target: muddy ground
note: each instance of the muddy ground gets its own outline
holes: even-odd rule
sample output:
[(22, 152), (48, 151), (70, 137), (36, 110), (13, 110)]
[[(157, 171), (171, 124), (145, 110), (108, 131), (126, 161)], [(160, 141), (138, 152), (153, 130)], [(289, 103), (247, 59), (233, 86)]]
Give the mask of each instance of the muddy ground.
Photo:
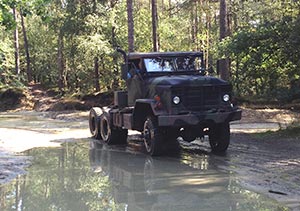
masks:
[[(232, 141), (225, 158), (217, 155), (215, 159), (225, 160), (228, 164), (220, 167), (233, 172), (239, 175), (239, 179), (241, 184), (250, 189), (276, 199), (294, 210), (300, 210), (300, 176), (299, 172), (300, 162), (300, 137), (287, 137), (276, 134), (262, 135), (264, 131), (283, 129), (292, 122), (300, 118), (300, 114), (288, 110), (266, 109), (257, 110), (245, 108), (243, 110), (243, 119), (237, 122), (233, 122), (231, 126), (232, 134)], [(39, 112), (20, 111), (16, 112), (4, 112), (0, 113), (0, 184), (8, 183), (18, 175), (26, 173), (26, 166), (30, 165), (30, 158), (22, 156), (21, 152), (36, 147), (56, 147), (65, 142), (77, 140), (83, 138), (89, 137), (88, 124), (87, 117), (89, 112)], [(206, 143), (202, 144), (201, 140), (197, 140), (191, 144), (182, 142), (182, 149), (193, 154), (210, 152), (210, 150)], [(16, 122), (15, 120), (21, 117), (22, 121)], [(56, 143), (51, 141), (56, 139)]]
[[(300, 149), (300, 137), (294, 136), (281, 136), (277, 133), (265, 135), (264, 131), (275, 131), (285, 128), (293, 122), (300, 120), (300, 113), (294, 112), (290, 110), (264, 108), (260, 109), (243, 108), (243, 117), (241, 121), (231, 123), (232, 140), (226, 156), (215, 156), (214, 159), (220, 160), (227, 165), (219, 166), (237, 174), (241, 184), (250, 189), (276, 199), (294, 210), (300, 210), (300, 157), (299, 153)], [(86, 138), (90, 136), (88, 129), (88, 112), (84, 111), (62, 111), (68, 109), (83, 110), (94, 105), (101, 99), (105, 102), (110, 100), (111, 95), (86, 96), (84, 101), (69, 101), (56, 98), (56, 93), (46, 92), (40, 86), (36, 85), (29, 89), (29, 95), (33, 98), (16, 110), (0, 113), (0, 186), (9, 182), (19, 175), (26, 173), (26, 167), (30, 165), (31, 158), (22, 156), (23, 151), (38, 147), (58, 147), (62, 143), (78, 140), (81, 138)], [(208, 145), (200, 140), (190, 143), (181, 142), (182, 150), (186, 151), (192, 154), (196, 154), (211, 153)], [(36, 111), (24, 111), (24, 109), (34, 110)], [(7, 104), (7, 108), (11, 108)]]

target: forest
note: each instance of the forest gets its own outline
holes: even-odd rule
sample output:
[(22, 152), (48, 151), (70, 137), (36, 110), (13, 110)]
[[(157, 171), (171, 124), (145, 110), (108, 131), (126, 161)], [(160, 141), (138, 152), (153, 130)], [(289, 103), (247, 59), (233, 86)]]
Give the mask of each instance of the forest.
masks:
[(278, 102), (285, 103), (300, 102), (300, 1), (295, 0), (137, 0), (0, 0), (0, 89), (4, 90), (14, 86), (24, 89), (30, 84), (38, 83), (49, 89), (55, 89), (63, 93), (90, 93), (111, 91), (124, 87), (124, 83), (120, 77), (120, 66), (123, 58), (114, 50), (119, 46), (128, 52), (171, 51), (203, 51), (205, 55), (205, 64), (208, 75), (218, 76), (231, 82), (237, 98), (251, 101)]

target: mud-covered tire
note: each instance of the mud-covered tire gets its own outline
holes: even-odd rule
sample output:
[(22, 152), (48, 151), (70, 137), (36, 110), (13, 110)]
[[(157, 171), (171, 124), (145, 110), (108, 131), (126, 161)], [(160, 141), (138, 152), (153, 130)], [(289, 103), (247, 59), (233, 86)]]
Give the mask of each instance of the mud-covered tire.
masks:
[(163, 132), (158, 126), (156, 118), (152, 116), (150, 116), (145, 120), (143, 130), (143, 138), (146, 151), (149, 155), (153, 156), (157, 156), (162, 154), (163, 150), (163, 146), (162, 144), (164, 136), (163, 137)]
[(92, 137), (99, 140), (101, 138), (100, 129), (100, 116), (102, 115), (102, 111), (101, 108), (97, 107), (92, 107), (89, 113), (89, 127)]
[(226, 151), (229, 145), (230, 141), (230, 127), (229, 123), (221, 123), (214, 125), (211, 129), (210, 127), (209, 141), (212, 151), (215, 152), (219, 153), (224, 152)]
[(100, 117), (100, 129), (101, 139), (106, 143), (109, 145), (116, 145), (121, 144), (119, 145), (126, 144), (127, 142), (128, 130), (126, 129), (119, 128), (115, 127), (112, 125), (112, 121), (110, 116), (109, 113), (105, 112), (103, 112), (103, 113)]

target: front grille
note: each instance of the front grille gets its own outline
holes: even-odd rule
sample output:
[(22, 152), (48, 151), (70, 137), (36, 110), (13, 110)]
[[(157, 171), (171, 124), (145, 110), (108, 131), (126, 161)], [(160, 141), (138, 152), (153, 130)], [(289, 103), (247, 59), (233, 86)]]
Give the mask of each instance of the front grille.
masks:
[(198, 87), (189, 87), (173, 88), (172, 93), (173, 96), (179, 96), (182, 100), (180, 105), (182, 110), (195, 111), (202, 111), (221, 108), (220, 107), (222, 103), (222, 95), (229, 92), (229, 87), (225, 86), (202, 86)]

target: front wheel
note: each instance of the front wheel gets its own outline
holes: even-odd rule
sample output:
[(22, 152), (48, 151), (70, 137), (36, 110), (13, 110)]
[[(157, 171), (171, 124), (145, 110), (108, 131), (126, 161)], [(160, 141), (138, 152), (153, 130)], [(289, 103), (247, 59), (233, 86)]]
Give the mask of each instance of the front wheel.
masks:
[(153, 156), (160, 155), (162, 154), (162, 147), (163, 135), (161, 129), (158, 127), (156, 118), (154, 117), (148, 117), (144, 123), (143, 132), (143, 137), (145, 146), (147, 153)]
[(229, 123), (222, 123), (214, 125), (211, 129), (210, 127), (209, 141), (212, 151), (217, 153), (224, 152), (226, 151), (229, 145), (230, 141), (230, 127)]
[(111, 119), (109, 113), (105, 112), (100, 116), (100, 132), (102, 140), (109, 145), (120, 144), (126, 144), (127, 142), (128, 130), (120, 128), (114, 127), (112, 124)]

